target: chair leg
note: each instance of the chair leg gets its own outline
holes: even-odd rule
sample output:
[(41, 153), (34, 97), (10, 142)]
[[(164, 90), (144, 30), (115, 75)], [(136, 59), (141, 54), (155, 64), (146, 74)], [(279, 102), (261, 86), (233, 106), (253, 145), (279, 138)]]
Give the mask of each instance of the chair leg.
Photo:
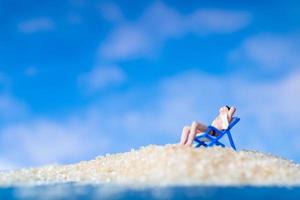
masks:
[(218, 141), (216, 141), (216, 145), (224, 147), (226, 146), (222, 143)]
[(231, 145), (234, 150), (236, 150), (236, 148), (231, 135), (230, 131), (227, 131), (227, 135), (229, 139)]
[(193, 141), (195, 141), (195, 143), (194, 147), (197, 148), (201, 146), (207, 147), (207, 144), (206, 143), (202, 141), (197, 138)]
[(198, 143), (193, 146), (196, 148), (197, 148), (201, 146), (201, 143)]

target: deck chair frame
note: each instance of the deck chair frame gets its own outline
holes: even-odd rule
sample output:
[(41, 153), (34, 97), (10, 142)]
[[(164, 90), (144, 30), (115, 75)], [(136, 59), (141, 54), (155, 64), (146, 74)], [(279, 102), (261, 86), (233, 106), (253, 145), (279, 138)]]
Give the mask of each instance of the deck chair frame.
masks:
[[(223, 136), (227, 135), (228, 138), (231, 146), (235, 151), (236, 149), (230, 130), (240, 121), (240, 118), (236, 117), (234, 117), (230, 123), (227, 129), (223, 130), (219, 130), (213, 126), (209, 125), (207, 131), (202, 134), (195, 137), (194, 142), (194, 147), (198, 148), (199, 147), (201, 146), (208, 147), (215, 145), (225, 147), (225, 145), (219, 141)], [(213, 136), (209, 134), (212, 130), (213, 131), (217, 133), (217, 136)]]

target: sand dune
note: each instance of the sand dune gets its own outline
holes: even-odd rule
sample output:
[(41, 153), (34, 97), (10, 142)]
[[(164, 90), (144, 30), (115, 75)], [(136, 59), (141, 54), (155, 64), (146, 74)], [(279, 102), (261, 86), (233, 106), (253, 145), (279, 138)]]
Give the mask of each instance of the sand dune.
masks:
[(14, 171), (4, 172), (0, 172), (0, 185), (17, 185), (21, 184), (32, 185), (70, 182), (89, 183), (112, 183), (141, 186), (148, 185), (162, 186), (169, 185), (250, 185), (299, 185), (300, 181), (300, 166), (290, 161), (270, 155), (252, 151), (240, 151), (236, 152), (230, 149), (217, 147), (196, 149), (194, 148), (186, 148), (175, 145), (157, 146), (153, 145), (149, 145), (138, 150), (124, 153), (98, 157), (92, 160), (69, 165), (51, 165), (42, 167), (22, 169)]

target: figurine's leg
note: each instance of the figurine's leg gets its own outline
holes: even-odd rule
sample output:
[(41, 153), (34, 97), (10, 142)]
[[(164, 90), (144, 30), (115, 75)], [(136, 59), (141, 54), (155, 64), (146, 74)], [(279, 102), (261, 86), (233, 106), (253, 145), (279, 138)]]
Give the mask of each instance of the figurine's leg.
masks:
[[(192, 125), (193, 126), (185, 126), (182, 131), (180, 143), (181, 145), (185, 145), (190, 139), (189, 140), (190, 136), (193, 140), (194, 139), (196, 134), (198, 133), (202, 133), (206, 131), (207, 130), (207, 126), (201, 123), (197, 122), (193, 122)], [(191, 127), (193, 127), (192, 131), (191, 132)], [(190, 144), (189, 146), (191, 146)]]
[(194, 121), (191, 126), (190, 129), (185, 146), (191, 146), (195, 137), (197, 133), (201, 133), (206, 131), (207, 130), (207, 126), (199, 122), (196, 122)]
[(190, 127), (189, 126), (185, 126), (182, 131), (180, 143), (180, 145), (184, 145), (186, 142), (187, 141), (190, 130)]

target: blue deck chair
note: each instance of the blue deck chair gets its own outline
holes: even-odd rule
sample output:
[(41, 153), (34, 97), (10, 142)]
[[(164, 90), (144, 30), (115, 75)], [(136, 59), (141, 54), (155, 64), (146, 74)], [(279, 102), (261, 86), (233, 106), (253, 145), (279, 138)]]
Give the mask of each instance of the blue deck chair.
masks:
[[(231, 146), (235, 151), (236, 149), (236, 148), (232, 138), (230, 130), (240, 121), (240, 118), (236, 117), (234, 117), (230, 123), (227, 129), (223, 130), (219, 130), (213, 126), (209, 125), (207, 131), (202, 134), (195, 137), (194, 142), (194, 147), (197, 148), (201, 146), (208, 147), (215, 145), (225, 147), (225, 145), (218, 141), (225, 135), (227, 135)], [(216, 133), (216, 136), (211, 136), (213, 135), (209, 134), (212, 130), (213, 131)]]

